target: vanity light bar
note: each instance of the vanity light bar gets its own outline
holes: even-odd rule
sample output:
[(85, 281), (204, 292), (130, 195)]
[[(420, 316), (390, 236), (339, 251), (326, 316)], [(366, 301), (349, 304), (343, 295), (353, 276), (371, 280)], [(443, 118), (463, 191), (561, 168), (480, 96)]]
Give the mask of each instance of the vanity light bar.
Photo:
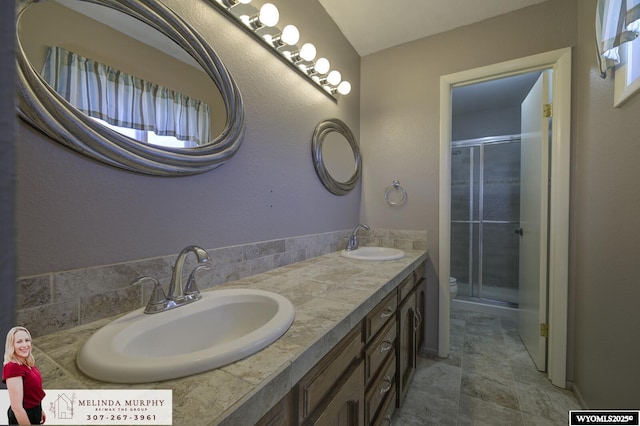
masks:
[(266, 3), (258, 10), (250, 4), (252, 0), (211, 0), (224, 14), (257, 39), (277, 56), (324, 93), (335, 100), (337, 95), (345, 96), (351, 92), (351, 84), (347, 81), (343, 80), (340, 72), (336, 70), (331, 70), (329, 60), (323, 57), (316, 59), (316, 49), (313, 44), (307, 42), (298, 47), (300, 39), (300, 33), (295, 25), (288, 24), (281, 31), (277, 26), (279, 19), (279, 13), (277, 7), (271, 3)]

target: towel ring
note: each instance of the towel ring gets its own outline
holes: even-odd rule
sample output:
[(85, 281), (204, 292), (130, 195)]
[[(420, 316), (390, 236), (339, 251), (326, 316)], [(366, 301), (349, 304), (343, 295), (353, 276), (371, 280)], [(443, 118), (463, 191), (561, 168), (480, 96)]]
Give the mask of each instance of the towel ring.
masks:
[[(401, 186), (399, 180), (393, 180), (392, 185), (386, 188), (384, 197), (387, 203), (393, 206), (401, 205), (405, 203), (407, 198), (407, 193), (405, 189)], [(395, 193), (400, 191), (402, 195), (400, 201), (391, 201), (389, 198), (390, 194)]]

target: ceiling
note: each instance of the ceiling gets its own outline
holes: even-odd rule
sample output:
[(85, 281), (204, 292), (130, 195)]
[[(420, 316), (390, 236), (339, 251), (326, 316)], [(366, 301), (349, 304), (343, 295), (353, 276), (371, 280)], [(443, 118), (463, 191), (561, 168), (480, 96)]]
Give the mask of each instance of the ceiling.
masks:
[(541, 71), (535, 71), (526, 73), (454, 88), (452, 92), (452, 115), (471, 113), (486, 110), (494, 110), (520, 106), (540, 75)]
[[(408, 42), (491, 18), (542, 2), (546, 0), (367, 0), (318, 0), (360, 56), (364, 56)], [(504, 108), (520, 104), (537, 78), (537, 75), (523, 75), (461, 87), (454, 90), (453, 99), (453, 113), (458, 114), (490, 109)]]
[(318, 0), (361, 57), (384, 49), (477, 22), (535, 4), (540, 3), (547, 0), (392, 0)]

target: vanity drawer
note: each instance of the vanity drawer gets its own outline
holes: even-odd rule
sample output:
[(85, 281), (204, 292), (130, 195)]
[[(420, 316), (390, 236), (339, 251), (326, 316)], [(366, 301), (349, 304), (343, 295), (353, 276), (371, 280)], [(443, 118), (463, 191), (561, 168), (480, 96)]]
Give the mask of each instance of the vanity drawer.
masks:
[(365, 318), (365, 341), (369, 342), (372, 337), (376, 335), (376, 334), (394, 314), (397, 308), (398, 300), (396, 291), (393, 291), (378, 304)]
[(385, 325), (385, 327), (369, 345), (366, 350), (365, 355), (365, 383), (369, 384), (375, 377), (387, 358), (393, 357), (395, 360), (395, 341), (397, 333), (397, 328), (395, 318), (395, 314), (393, 314), (390, 321)]
[(426, 266), (426, 262), (424, 262), (418, 266), (415, 270), (413, 274), (414, 276), (414, 282), (418, 282), (423, 278), (424, 278)]
[(392, 424), (392, 420), (393, 414), (395, 410), (396, 390), (395, 386), (393, 386), (387, 397), (384, 401), (380, 410), (377, 417), (369, 424), (372, 426), (389, 426)]
[(356, 327), (306, 375), (298, 384), (299, 388), (298, 397), (300, 421), (308, 417), (320, 404), (323, 400), (340, 380), (345, 373), (349, 370), (357, 359), (361, 359), (362, 343), (362, 336), (359, 327)]
[[(381, 373), (368, 389), (365, 399), (365, 424), (371, 424), (372, 420), (374, 420), (383, 402), (394, 394), (395, 389), (396, 361), (395, 356), (389, 356), (381, 370)], [(395, 405), (395, 397), (392, 397), (394, 403)]]
[(413, 288), (415, 282), (414, 277), (415, 273), (411, 273), (408, 277), (403, 280), (398, 286), (398, 295), (400, 303), (403, 301)]

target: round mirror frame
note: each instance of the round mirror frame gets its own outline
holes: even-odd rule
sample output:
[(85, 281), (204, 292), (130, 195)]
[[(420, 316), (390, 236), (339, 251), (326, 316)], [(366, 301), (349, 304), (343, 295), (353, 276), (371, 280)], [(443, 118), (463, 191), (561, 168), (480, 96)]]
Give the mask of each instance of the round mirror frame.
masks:
[[(344, 195), (351, 191), (358, 182), (361, 172), (361, 156), (359, 147), (353, 134), (348, 126), (341, 120), (334, 118), (321, 121), (315, 128), (312, 139), (312, 152), (313, 162), (316, 172), (324, 186), (332, 193), (336, 195)], [(345, 182), (338, 181), (329, 174), (323, 160), (322, 147), (325, 137), (329, 132), (336, 132), (344, 136), (350, 145), (353, 152), (355, 164), (355, 169), (353, 175)]]
[[(143, 0), (133, 2), (128, 0), (87, 0), (119, 11), (138, 19), (164, 34), (176, 43), (196, 60), (213, 81), (220, 91), (226, 107), (226, 125), (222, 133), (207, 144), (197, 148), (167, 148), (144, 144), (102, 126), (68, 103), (45, 82), (29, 63), (18, 39), (17, 46), (18, 87), (17, 92), (18, 101), (17, 110), (22, 119), (58, 142), (82, 154), (104, 163), (123, 169), (145, 174), (161, 176), (176, 176), (191, 175), (211, 170), (223, 164), (233, 156), (241, 144), (244, 128), (244, 109), (241, 95), (235, 82), (218, 56), (201, 36), (174, 12), (160, 2)], [(17, 4), (16, 21), (28, 7), (38, 4), (37, 0), (18, 0)]]

